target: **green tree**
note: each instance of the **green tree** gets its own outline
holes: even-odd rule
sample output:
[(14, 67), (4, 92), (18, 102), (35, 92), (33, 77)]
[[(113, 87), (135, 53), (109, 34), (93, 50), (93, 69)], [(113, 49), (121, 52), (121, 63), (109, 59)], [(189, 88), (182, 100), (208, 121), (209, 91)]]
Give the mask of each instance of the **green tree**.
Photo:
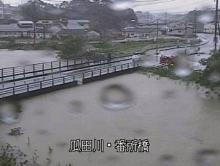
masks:
[(66, 59), (77, 57), (81, 56), (83, 52), (83, 48), (85, 45), (85, 41), (83, 39), (76, 37), (78, 38), (69, 37), (71, 38), (68, 38), (64, 40), (62, 45), (60, 49), (60, 57)]

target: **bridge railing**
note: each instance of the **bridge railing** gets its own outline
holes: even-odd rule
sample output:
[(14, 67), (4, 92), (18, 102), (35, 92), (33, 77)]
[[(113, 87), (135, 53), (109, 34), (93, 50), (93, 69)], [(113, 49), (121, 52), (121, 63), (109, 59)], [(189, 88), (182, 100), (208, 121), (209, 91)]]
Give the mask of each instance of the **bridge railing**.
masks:
[(0, 69), (0, 82), (6, 82), (10, 81), (23, 79), (28, 78), (30, 78), (38, 76), (42, 76), (58, 72), (61, 72), (69, 70), (77, 69), (90, 66), (97, 64), (112, 63), (125, 59), (131, 58), (131, 56), (125, 56), (121, 57), (113, 57), (109, 63), (108, 60), (92, 61), (93, 60), (80, 59), (76, 59), (62, 60), (49, 62), (33, 64), (24, 66), (11, 67), (5, 68)]
[(135, 62), (131, 62), (129, 63), (121, 64), (119, 65), (111, 66), (107, 68), (102, 68), (89, 71), (84, 71), (77, 75), (71, 75), (54, 78), (49, 79), (32, 83), (28, 83), (21, 85), (19, 85), (2, 89), (0, 89), (0, 98), (3, 98), (31, 92), (43, 89), (48, 88), (55, 86), (68, 84), (71, 83), (78, 81), (77, 77), (83, 80), (87, 78), (90, 78), (104, 75), (120, 71), (138, 67), (138, 64), (134, 63)]

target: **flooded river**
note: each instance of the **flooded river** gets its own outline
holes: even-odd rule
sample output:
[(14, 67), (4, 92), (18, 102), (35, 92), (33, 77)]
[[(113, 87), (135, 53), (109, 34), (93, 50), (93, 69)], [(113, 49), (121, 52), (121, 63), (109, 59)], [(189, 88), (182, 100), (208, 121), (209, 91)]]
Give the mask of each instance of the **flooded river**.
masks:
[(54, 51), (44, 51), (38, 50), (40, 51), (32, 50), (34, 51), (28, 50), (8, 50), (0, 49), (0, 59), (1, 57), (0, 64), (0, 68), (10, 67), (17, 66), (22, 66), (30, 64), (37, 63), (48, 62), (56, 60), (56, 52)]
[[(196, 166), (206, 162), (204, 158), (209, 157), (209, 166), (217, 166), (219, 162), (218, 150), (220, 150), (220, 144), (219, 140), (220, 132), (220, 105), (219, 101), (204, 99), (194, 85), (187, 85), (183, 82), (171, 80), (154, 76), (149, 77), (139, 73), (133, 73), (87, 84), (25, 99), (21, 101), (22, 111), (18, 118), (18, 122), (10, 125), (4, 124), (0, 124), (0, 141), (9, 143), (18, 146), (22, 151), (31, 156), (36, 152), (39, 156), (38, 160), (41, 165), (64, 166), (69, 163), (76, 166), (164, 166)], [(115, 139), (136, 139), (149, 139), (150, 143), (150, 153), (117, 153), (114, 148), (106, 148), (104, 153), (97, 152), (93, 153), (69, 153), (69, 141), (72, 139), (104, 139), (105, 143), (110, 142), (114, 143)], [(105, 89), (112, 85), (118, 85), (115, 87), (123, 87), (122, 93), (129, 90), (129, 93), (122, 94), (120, 98), (125, 98), (129, 95), (126, 105), (123, 109), (110, 109), (103, 103), (102, 96), (110, 92)], [(21, 127), (24, 134), (16, 137), (8, 135), (11, 128)], [(54, 58), (50, 54), (47, 58)]]

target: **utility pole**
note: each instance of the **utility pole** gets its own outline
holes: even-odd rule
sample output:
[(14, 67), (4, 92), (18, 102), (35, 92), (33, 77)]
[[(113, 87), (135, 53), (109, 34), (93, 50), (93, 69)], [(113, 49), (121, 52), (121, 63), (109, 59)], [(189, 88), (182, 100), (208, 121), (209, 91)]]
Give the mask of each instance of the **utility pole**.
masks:
[(167, 27), (167, 12), (165, 12), (165, 24)]
[(188, 29), (187, 25), (187, 21), (186, 20), (184, 24), (185, 32), (185, 37), (187, 37), (187, 29)]
[(216, 0), (216, 7), (215, 20), (215, 36), (214, 36), (215, 50), (214, 50), (216, 53), (217, 49), (218, 37), (217, 37), (218, 23), (218, 0)]
[(159, 20), (157, 18), (157, 28), (156, 41), (156, 54), (158, 55), (159, 54), (158, 47), (158, 43), (159, 29)]
[(151, 14), (147, 13), (147, 24), (150, 24), (150, 15)]
[(2, 1), (2, 19), (4, 19), (5, 7), (4, 1)]
[(197, 10), (195, 10), (194, 21), (194, 32), (196, 38), (197, 35)]

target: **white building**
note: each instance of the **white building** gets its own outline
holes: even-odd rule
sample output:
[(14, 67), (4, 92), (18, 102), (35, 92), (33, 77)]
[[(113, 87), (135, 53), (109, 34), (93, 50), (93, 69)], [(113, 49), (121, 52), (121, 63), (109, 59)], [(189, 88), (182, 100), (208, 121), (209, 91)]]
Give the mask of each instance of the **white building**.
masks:
[(213, 23), (209, 23), (209, 24), (204, 25), (204, 32), (207, 33), (215, 33), (215, 25)]

